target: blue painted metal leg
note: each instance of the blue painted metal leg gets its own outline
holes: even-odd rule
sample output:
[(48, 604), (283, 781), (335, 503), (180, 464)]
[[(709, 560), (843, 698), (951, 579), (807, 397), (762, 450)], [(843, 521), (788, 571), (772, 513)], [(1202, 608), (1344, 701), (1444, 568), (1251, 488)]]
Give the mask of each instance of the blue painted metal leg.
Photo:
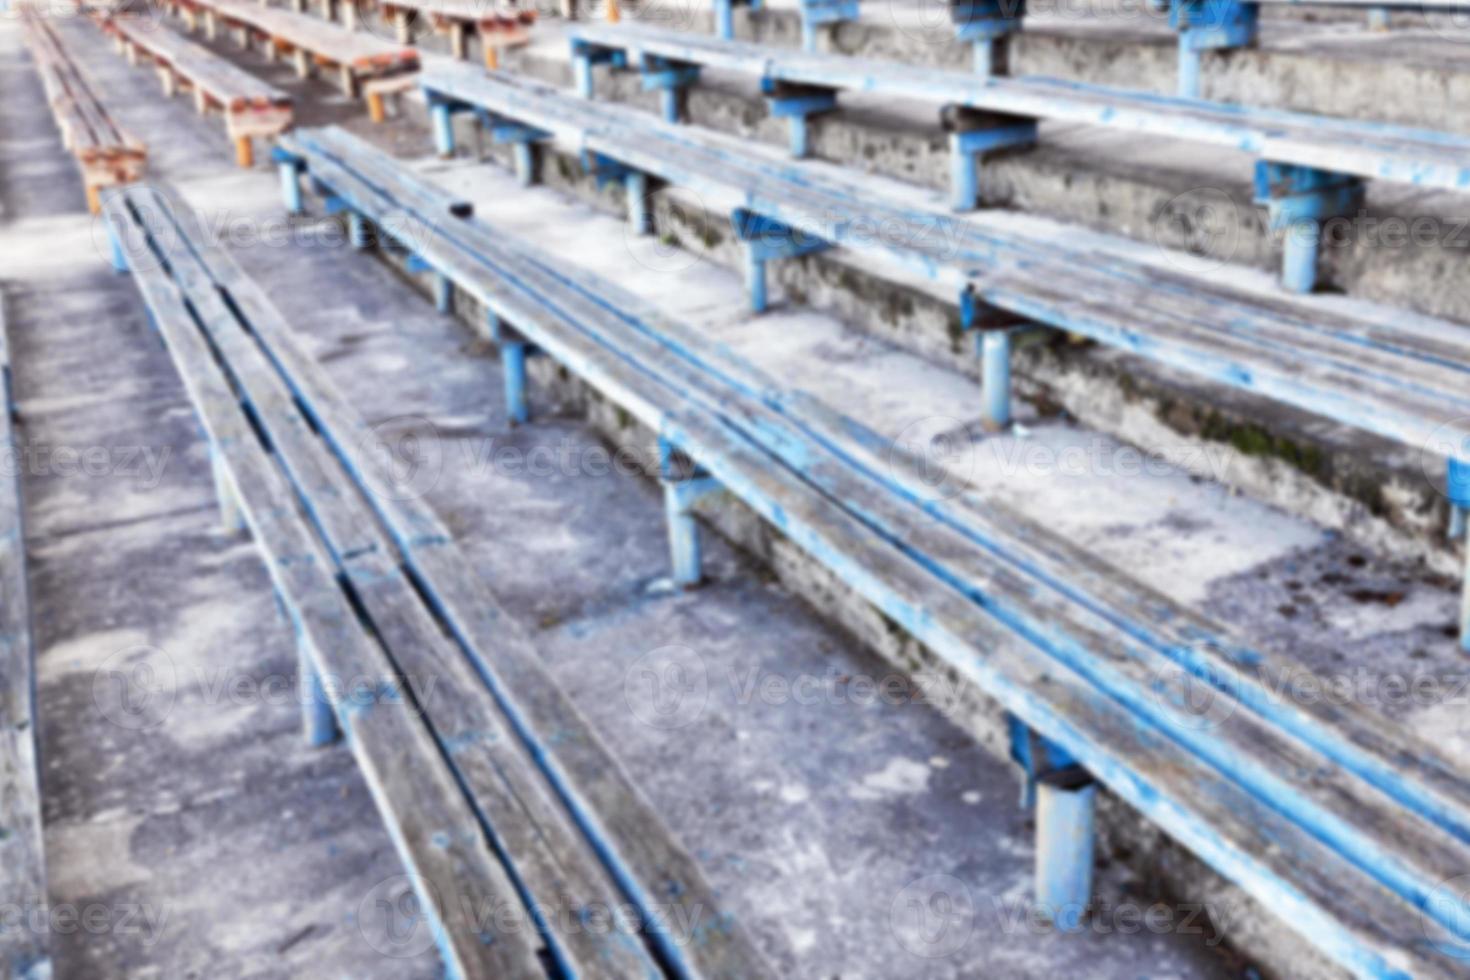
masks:
[(989, 37), (976, 40), (973, 45), (973, 65), (975, 73), (985, 77), (994, 75), (996, 49), (999, 42), (997, 38)]
[(504, 339), (503, 326), (498, 316), (492, 311), (486, 310), (486, 325), (488, 337), (498, 344)]
[(790, 151), (792, 156), (799, 159), (807, 157), (809, 151), (808, 138), (808, 127), (806, 115), (795, 115), (790, 118)]
[(1315, 221), (1294, 222), (1287, 230), (1284, 244), (1282, 281), (1285, 288), (1295, 293), (1311, 293), (1315, 286), (1319, 248), (1318, 226)]
[(1084, 785), (1072, 785), (1067, 781), (1042, 779), (1037, 786), (1036, 895), (1038, 905), (1060, 930), (1070, 932), (1078, 929), (1092, 893), (1096, 785), (1084, 773), (1074, 770)]
[(338, 729), (335, 715), (327, 692), (307, 650), (306, 640), (298, 635), (299, 692), (303, 710), (303, 730), (307, 743), (314, 747), (325, 746), (335, 740)]
[(766, 259), (759, 254), (759, 248), (755, 243), (747, 242), (745, 246), (745, 279), (750, 308), (753, 312), (760, 313), (764, 312), (768, 306), (767, 287)]
[(1377, 31), (1385, 31), (1389, 29), (1390, 25), (1390, 11), (1386, 8), (1375, 7), (1368, 10), (1368, 26), (1370, 30)]
[(627, 210), (630, 227), (634, 234), (642, 235), (647, 233), (649, 226), (647, 186), (647, 178), (644, 172), (629, 170), (624, 177), (625, 194), (627, 201)]
[(354, 249), (361, 250), (368, 248), (369, 244), (366, 222), (358, 212), (348, 212), (348, 224), (349, 242)]
[(809, 19), (803, 15), (802, 26), (802, 49), (808, 52), (817, 52), (817, 38), (816, 25)]
[(521, 187), (530, 187), (534, 182), (535, 177), (533, 154), (531, 143), (527, 141), (514, 143), (513, 150), (516, 176)]
[(1018, 117), (984, 113), (974, 114), (962, 109), (950, 108), (944, 112), (944, 123), (949, 132), (951, 163), (951, 205), (956, 211), (972, 210), (981, 203), (980, 169), (983, 154), (997, 150), (1034, 145), (1037, 137), (1037, 122)]
[(1350, 216), (1364, 206), (1364, 186), (1360, 177), (1293, 164), (1284, 164), (1264, 160), (1257, 163), (1255, 174), (1255, 201), (1267, 209), (1270, 231), (1284, 234), (1282, 282), (1292, 292), (1307, 293), (1314, 289), (1323, 222), (1335, 218)]
[(987, 330), (981, 334), (982, 390), (984, 421), (992, 429), (1002, 429), (1009, 425), (1011, 420), (1011, 375), (1010, 366), (1011, 344), (1011, 332), (1006, 329)]
[(974, 210), (979, 200), (979, 164), (974, 154), (965, 151), (962, 133), (951, 133), (949, 137), (950, 147), (950, 164), (951, 208), (956, 211)]
[(446, 314), (452, 312), (453, 285), (449, 277), (441, 273), (436, 273), (434, 283), (435, 306), (438, 312)]
[(715, 0), (715, 34), (723, 40), (732, 40), (734, 36), (733, 15), (733, 5), (732, 0)]
[(503, 368), (507, 415), (512, 424), (526, 424), (529, 420), (529, 408), (527, 396), (526, 373), (527, 345), (524, 341), (509, 341), (502, 344), (500, 352)]
[(1187, 39), (1181, 36), (1178, 51), (1178, 96), (1195, 99), (1200, 98), (1202, 51), (1188, 45)]
[(719, 484), (707, 475), (681, 458), (676, 459), (676, 451), (665, 439), (659, 439), (660, 472), (664, 490), (673, 578), (675, 584), (684, 588), (696, 587), (702, 579), (702, 555), (699, 531), (693, 510), (697, 501), (720, 489)]
[(684, 484), (680, 482), (665, 482), (664, 487), (673, 580), (677, 586), (688, 588), (699, 584), (702, 577), (702, 557), (699, 531), (689, 503), (682, 491)]
[(304, 210), (299, 175), (299, 170), (296, 164), (291, 162), (282, 162), (277, 165), (285, 207), (290, 214), (301, 214)]
[(594, 98), (594, 87), (593, 64), (591, 57), (585, 54), (579, 54), (574, 57), (575, 88), (581, 98), (590, 99)]
[(767, 97), (770, 112), (773, 117), (780, 118), (784, 117), (790, 120), (790, 147), (792, 155), (797, 158), (805, 158), (810, 150), (809, 117), (836, 109), (837, 96), (835, 91), (817, 86), (789, 83), (768, 77), (761, 80), (762, 93)]
[(675, 123), (680, 122), (679, 99), (679, 90), (675, 88), (663, 88), (660, 93), (660, 104), (663, 117), (666, 122)]
[(111, 265), (114, 271), (119, 274), (126, 274), (128, 270), (127, 259), (120, 239), (114, 229), (109, 225), (107, 231)]
[[(1466, 535), (1467, 513), (1470, 509), (1470, 464), (1452, 456), (1448, 462), (1447, 492), (1453, 507), (1449, 531), (1451, 539), (1467, 539), (1464, 547), (1466, 562), (1460, 620), (1460, 641), (1462, 649), (1470, 653), (1470, 541)], [(1470, 452), (1470, 444), (1461, 448)]]
[(440, 157), (453, 157), (455, 150), (455, 143), (450, 106), (442, 101), (431, 105), (432, 122), (435, 148)]

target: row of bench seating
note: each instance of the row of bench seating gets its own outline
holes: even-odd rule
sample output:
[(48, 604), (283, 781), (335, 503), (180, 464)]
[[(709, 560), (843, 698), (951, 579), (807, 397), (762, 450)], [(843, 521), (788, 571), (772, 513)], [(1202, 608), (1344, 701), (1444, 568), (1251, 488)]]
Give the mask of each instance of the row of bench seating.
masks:
[(0, 919), (0, 974), (18, 980), (49, 980), (52, 971), (47, 928), (38, 927), (39, 915), (49, 906), (44, 852), (35, 657), (27, 582), (20, 468), (12, 464), (21, 458), (14, 428), (16, 408), (3, 296), (0, 292), (0, 447), (12, 465), (0, 480), (0, 788)]
[(467, 33), (474, 32), (478, 37), (485, 66), (490, 69), (498, 68), (500, 49), (526, 44), (530, 38), (529, 28), (536, 20), (535, 8), (521, 8), (513, 4), (502, 5), (484, 0), (382, 0), (380, 5), (382, 16), (394, 23), (399, 43), (408, 44), (412, 38), (412, 22), (416, 19), (427, 21), (436, 31), (449, 34), (451, 55), (462, 60), (467, 57)]
[(307, 79), (318, 65), (336, 69), (341, 90), (350, 98), (365, 97), (375, 121), (385, 117), (384, 98), (412, 87), (420, 61), (415, 49), (386, 42), (365, 32), (349, 30), (309, 15), (244, 0), (164, 0), (169, 8), (193, 32), (202, 18), (206, 38), (216, 39), (221, 23), (232, 29), (242, 47), (248, 47), (256, 38), (269, 59), (289, 54), (299, 77)]
[(75, 156), (81, 171), (90, 211), (98, 213), (102, 188), (130, 183), (142, 178), (146, 162), (145, 145), (122, 129), (112, 118), (97, 86), (68, 52), (56, 27), (33, 8), (28, 6), (20, 9), (26, 41), (42, 80), (48, 101), (66, 149)]
[[(451, 113), (473, 109), (493, 125), (498, 139), (516, 141), (526, 176), (533, 144), (555, 143), (629, 183), (631, 201), (645, 205), (649, 178), (693, 189), (715, 210), (730, 212), (732, 229), (744, 242), (752, 308), (764, 309), (766, 262), (838, 246), (926, 280), (957, 300), (965, 328), (981, 328), (985, 415), (996, 427), (1009, 422), (1009, 330), (1017, 318), (1078, 334), (1234, 388), (1250, 391), (1399, 442), (1447, 461), (1446, 490), (1460, 518), (1470, 501), (1470, 344), (1454, 324), (1340, 299), (1301, 298), (1251, 289), (1130, 256), (1125, 246), (1105, 251), (1011, 223), (953, 216), (930, 206), (926, 195), (909, 193), (884, 182), (821, 165), (792, 163), (717, 134), (662, 123), (624, 106), (595, 104), (513, 75), (444, 70), (426, 73), (422, 83), (432, 107), (440, 153), (453, 151)], [(1470, 649), (1470, 592), (1467, 588), (1462, 642)]]
[[(708, 884), (551, 676), (529, 638), (485, 587), (443, 524), (422, 501), (391, 493), (394, 461), (373, 450), (377, 440), (307, 354), (260, 286), (249, 279), (186, 207), (152, 188), (134, 188), (112, 196), (104, 208), (117, 266), (131, 271), (207, 433), (226, 525), (247, 524), (298, 636), (308, 738), (319, 745), (343, 730), (411, 877), (451, 975), (469, 978), (553, 976), (770, 976), (739, 923), (722, 911)], [(380, 678), (373, 690), (342, 691), (340, 678)], [(432, 698), (418, 701), (412, 679), (436, 678)], [(637, 906), (642, 922), (624, 921), (628, 902)]]
[(975, 207), (980, 198), (980, 157), (989, 151), (1034, 144), (1039, 119), (1084, 123), (1244, 151), (1255, 155), (1258, 203), (1267, 208), (1272, 230), (1285, 230), (1283, 283), (1295, 292), (1311, 292), (1315, 282), (1322, 221), (1356, 214), (1363, 208), (1363, 180), (1375, 179), (1470, 192), (1470, 138), (1385, 124), (1183, 99), (1049, 78), (985, 78), (921, 66), (801, 52), (649, 28), (576, 25), (570, 32), (577, 88), (584, 97), (593, 97), (593, 65), (602, 63), (639, 70), (646, 88), (662, 88), (666, 121), (679, 122), (679, 90), (697, 81), (700, 67), (729, 71), (757, 78), (774, 116), (790, 118), (792, 155), (807, 156), (807, 122), (810, 116), (836, 109), (839, 90), (912, 100), (934, 106), (950, 135), (952, 205), (957, 211)]
[[(1168, 14), (1170, 28), (1178, 34), (1178, 96), (1197, 99), (1201, 85), (1201, 62), (1203, 51), (1249, 47), (1257, 38), (1261, 6), (1322, 7), (1345, 7), (1368, 11), (1368, 26), (1386, 30), (1390, 11), (1402, 10), (1424, 15), (1461, 15), (1470, 9), (1470, 0), (1248, 0), (1150, 0), (1152, 8)], [(948, 0), (947, 5), (957, 41), (973, 44), (975, 71), (982, 77), (1005, 73), (1009, 40), (1022, 29), (1027, 12), (1027, 0)], [(798, 0), (797, 10), (801, 23), (803, 51), (816, 52), (819, 26), (859, 20), (860, 0)], [(715, 35), (726, 40), (735, 39), (733, 7), (741, 2), (753, 10), (772, 7), (761, 0), (714, 0)]]
[(253, 76), (202, 47), (187, 40), (159, 24), (139, 20), (134, 14), (121, 13), (99, 17), (100, 27), (114, 38), (118, 47), (133, 65), (145, 58), (155, 67), (166, 95), (172, 96), (183, 87), (192, 92), (197, 110), (202, 114), (212, 107), (223, 113), (228, 136), (235, 146), (238, 164), (249, 168), (254, 162), (253, 138), (273, 138), (291, 126), (293, 119), (293, 101), (290, 95)]
[[(544, 352), (659, 436), (675, 579), (689, 585), (699, 579), (698, 539), (690, 508), (705, 494), (726, 489), (1007, 709), (1015, 718), (1016, 748), (1038, 795), (1038, 898), (1071, 928), (1090, 888), (1094, 776), (1348, 967), (1369, 976), (1459, 976), (1464, 907), (1438, 883), (1470, 867), (1470, 783), (1439, 753), (1368, 709), (1321, 702), (1293, 703), (1273, 681), (1296, 669), (1292, 663), (1237, 644), (1223, 629), (1159, 596), (1026, 518), (968, 494), (936, 501), (920, 469), (877, 434), (779, 383), (623, 290), (468, 216), (470, 206), (341, 130), (304, 130), (285, 138), (279, 151), (290, 210), (300, 210), (300, 170), (335, 211), (347, 211), (355, 240), (367, 242), (367, 231), (410, 268), (431, 273), (441, 309), (459, 292), (486, 311), (485, 332), (501, 344), (510, 416), (524, 418), (526, 350)], [(1169, 677), (1209, 685), (1217, 698), (1205, 718), (1194, 712), (1186, 688)]]

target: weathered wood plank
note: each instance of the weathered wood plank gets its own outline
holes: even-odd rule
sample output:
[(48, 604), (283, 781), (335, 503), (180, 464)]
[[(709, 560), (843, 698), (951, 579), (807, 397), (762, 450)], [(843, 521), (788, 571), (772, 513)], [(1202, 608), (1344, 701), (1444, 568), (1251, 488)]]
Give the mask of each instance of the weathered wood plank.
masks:
[(0, 292), (0, 451), (11, 465), (0, 476), (0, 911), (0, 974), (22, 980), (39, 980), (50, 975), (50, 952), (43, 911), (48, 907), (43, 833), (35, 654), (30, 618), (20, 477), (18, 445), (13, 423), (14, 392), (3, 296)]
[(145, 53), (156, 64), (166, 67), (184, 78), (193, 87), (207, 94), (216, 104), (229, 111), (270, 108), (291, 109), (293, 97), (153, 20), (141, 21), (134, 15), (123, 12), (99, 19), (104, 31)]
[[(633, 928), (614, 913), (623, 903), (589, 845), (579, 836), (523, 746), (510, 733), (466, 658), (448, 642), (401, 570), (396, 549), (379, 533), (376, 516), (315, 432), (282, 379), (221, 298), (223, 290), (235, 303), (250, 281), (223, 249), (194, 239), (198, 254), (178, 249), (171, 275), (188, 296), (199, 324), (221, 355), (222, 366), (253, 411), (335, 562), (353, 585), (355, 596), (467, 788), (496, 849), (534, 905), (550, 914), (538, 925), (549, 931), (556, 959), (574, 970), (612, 977), (647, 977), (658, 971)], [(181, 241), (186, 229), (175, 209), (156, 197), (157, 206), (146, 222), (157, 240)], [(251, 302), (249, 326), (253, 331), (290, 332), (273, 304)], [(539, 926), (527, 919), (520, 923), (528, 931)]]
[[(283, 8), (266, 6), (250, 0), (186, 0), (190, 8), (212, 12), (228, 25), (246, 27), (278, 43), (310, 54), (327, 64), (343, 66), (362, 78), (417, 70), (420, 61), (414, 49), (389, 43), (365, 32), (353, 31), (322, 19)], [(175, 9), (183, 5), (179, 0), (170, 0)]]
[[(404, 703), (376, 701), (366, 704), (335, 703), (336, 713), (380, 812), (405, 864), (412, 870), (420, 906), (439, 929), (440, 949), (450, 969), (465, 977), (538, 975), (540, 965), (533, 937), (519, 929), (504, 929), (500, 918), (479, 916), (484, 909), (517, 909), (520, 900), (423, 721)], [(332, 566), (298, 511), (288, 484), (271, 462), (199, 332), (176, 284), (153, 262), (134, 263), (135, 278), (167, 344), (211, 442), (225, 460), (243, 512), (277, 591), (319, 673), (325, 678), (378, 678), (388, 687), (398, 675), (385, 654), (361, 629), (356, 614), (337, 585)], [(117, 233), (129, 241), (132, 195), (116, 195), (105, 210)]]

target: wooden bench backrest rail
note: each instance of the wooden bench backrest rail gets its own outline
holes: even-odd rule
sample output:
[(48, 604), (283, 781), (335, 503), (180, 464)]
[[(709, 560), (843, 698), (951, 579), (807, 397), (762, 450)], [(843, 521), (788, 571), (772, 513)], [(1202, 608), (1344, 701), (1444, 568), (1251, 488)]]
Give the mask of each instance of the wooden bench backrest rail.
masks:
[[(1098, 622), (1094, 614), (1055, 601), (1008, 614), (982, 614), (977, 592), (990, 592), (989, 611), (1026, 603), (1030, 587), (989, 566), (995, 555), (977, 556), (974, 534), (996, 532), (981, 526), (983, 511), (967, 516), (968, 543), (957, 526), (946, 529), (905, 510), (901, 497), (870, 471), (860, 476), (852, 460), (872, 451), (852, 442), (846, 420), (824, 419), (820, 438), (792, 421), (795, 403), (784, 413), (769, 407), (779, 388), (752, 370), (697, 344), (664, 319), (632, 326), (642, 306), (606, 282), (557, 271), (558, 263), (472, 223), (444, 219), (453, 201), (421, 186), (345, 134), (310, 131), (287, 140), (285, 151), (300, 153), (312, 178), (352, 211), (382, 226), (402, 229), (405, 213), (419, 218), (411, 243), (416, 255), (645, 423), (677, 439), (696, 461), (848, 581), (1007, 705), (1087, 753), (1112, 775), (1101, 777), (1125, 796), (1276, 906), (1282, 895), (1314, 891), (1326, 840), (1319, 818), (1297, 822), (1282, 812), (1282, 797), (1303, 793), (1303, 787), (1243, 788), (1257, 777), (1202, 760), (1198, 744), (1185, 752), (1162, 790), (1144, 790), (1151, 768), (1176, 752), (1164, 743), (1190, 740), (1167, 723), (1104, 721), (1109, 713), (1151, 710), (1136, 699), (1130, 706), (1107, 671), (1115, 667), (1127, 675), (1126, 658), (1147, 656)], [(1398, 853), (1406, 862), (1429, 861), (1419, 872), (1430, 884), (1467, 862), (1463, 842), (1438, 833), (1354, 779), (1259, 723), (1253, 706), (1246, 705), (1214, 734), (1224, 752), (1260, 756), (1291, 772), (1334, 773), (1304, 793), (1345, 806), (1394, 851), (1396, 832), (1419, 838)], [(1341, 937), (1365, 928), (1359, 912), (1318, 910), (1313, 920), (1338, 918), (1324, 946), (1355, 965), (1390, 962)], [(1025, 616), (1063, 624), (1089, 640), (1095, 664), (1065, 653), (1059, 626), (1049, 635), (1019, 625)], [(1364, 721), (1369, 744), (1378, 739), (1396, 764), (1405, 741), (1380, 721)], [(1431, 778), (1454, 777), (1446, 789), (1463, 826), (1466, 782), (1447, 765)], [(1251, 827), (1276, 843), (1240, 847), (1235, 822), (1246, 809), (1254, 814)], [(1313, 855), (1299, 866), (1277, 852), (1285, 833)], [(1415, 946), (1412, 929), (1387, 942), (1386, 948)], [(1275, 858), (1292, 868), (1264, 871), (1253, 862)], [(1033, 660), (1039, 647), (1061, 660), (1047, 667)], [(978, 648), (1005, 663), (986, 665), (972, 654)], [(688, 372), (718, 362), (721, 368), (691, 379)], [(1313, 900), (1333, 909), (1338, 899), (1319, 892)], [(1416, 904), (1397, 897), (1398, 919)], [(1424, 768), (1434, 770), (1439, 761), (1426, 750)], [(1217, 831), (1233, 841), (1225, 858)], [(1066, 706), (1050, 701), (1060, 684)], [(1420, 843), (1434, 853), (1413, 856)], [(744, 390), (766, 392), (764, 402)], [(1454, 967), (1442, 961), (1429, 972)], [(938, 565), (925, 552), (948, 559)], [(1346, 858), (1334, 850), (1335, 868)]]
[(656, 72), (659, 60), (710, 67), (779, 82), (916, 100), (936, 107), (959, 106), (1022, 118), (1059, 120), (1124, 129), (1149, 135), (1191, 140), (1253, 153), (1261, 159), (1457, 191), (1470, 190), (1470, 137), (1381, 123), (1201, 101), (1047, 77), (987, 77), (913, 64), (822, 54), (632, 25), (613, 26), (577, 24), (570, 31), (576, 58), (618, 53), (631, 69), (651, 61)]
[(1470, 407), (1470, 339), (1454, 324), (1396, 311), (1386, 324), (1383, 308), (1357, 302), (1294, 297), (1229, 285), (1131, 257), (1128, 242), (1104, 250), (1091, 244), (1108, 238), (1089, 234), (1078, 243), (1060, 236), (965, 219), (934, 209), (922, 194), (901, 194), (891, 184), (836, 169), (780, 161), (714, 134), (659, 122), (626, 107), (589, 102), (506, 73), (474, 73), (436, 68), (421, 79), (428, 96), (445, 108), (475, 107), (576, 152), (591, 153), (697, 192), (711, 209), (742, 209), (795, 229), (810, 242), (841, 246), (886, 261), (951, 291), (972, 314), (985, 305), (1098, 340), (1237, 388), (1248, 390), (1415, 447), (1434, 444), (1447, 419), (1456, 448), (1470, 433)]
[(44, 850), (35, 655), (27, 580), (19, 447), (14, 428), (15, 399), (3, 296), (0, 292), (0, 416), (0, 446), (6, 454), (8, 472), (0, 473), (0, 789), (0, 910), (0, 973), (24, 980), (50, 978), (50, 955), (47, 931), (36, 916), (48, 907)]
[[(233, 388), (246, 400), (277, 453), (296, 495), (400, 673), (407, 677), (434, 677), (438, 682), (422, 709), (455, 778), (467, 795), (527, 907), (558, 909), (559, 914), (537, 921), (551, 958), (573, 973), (636, 977), (657, 975), (660, 968), (638, 937), (635, 923), (620, 922), (617, 928), (588, 928), (586, 914), (600, 911), (605, 919), (621, 905), (620, 891), (598, 858), (599, 845), (581, 835), (578, 815), (568, 813), (536, 757), (539, 750), (520, 742), (516, 720), (504, 715), (464, 652), (445, 638), (440, 620), (420, 592), (434, 595), (445, 572), (416, 569), (413, 581), (403, 573), (393, 544), (381, 534), (368, 503), (369, 485), (359, 485), (317, 433), (320, 418), (366, 430), (334, 392), (311, 404), (309, 419), (289, 377), (272, 358), (263, 338), (282, 345), (291, 333), (264, 295), (216, 245), (189, 231), (186, 213), (137, 192), (133, 206), (154, 240), (189, 242), (191, 254), (179, 256), (171, 274), (176, 282), (184, 265), (191, 266), (186, 295), (207, 305), (216, 289), (228, 296), (231, 314), (198, 318)], [(712, 906), (692, 908), (688, 928), (706, 931), (723, 928)], [(494, 620), (499, 609), (493, 602), (479, 611), (496, 629), (496, 646), (504, 644), (509, 622)], [(447, 534), (434, 534), (433, 550), (440, 554), (455, 549)], [(648, 838), (657, 838), (655, 819), (642, 828)], [(574, 731), (587, 741), (595, 741), (584, 725)], [(661, 867), (677, 867), (666, 852)], [(653, 817), (644, 803), (642, 817)]]

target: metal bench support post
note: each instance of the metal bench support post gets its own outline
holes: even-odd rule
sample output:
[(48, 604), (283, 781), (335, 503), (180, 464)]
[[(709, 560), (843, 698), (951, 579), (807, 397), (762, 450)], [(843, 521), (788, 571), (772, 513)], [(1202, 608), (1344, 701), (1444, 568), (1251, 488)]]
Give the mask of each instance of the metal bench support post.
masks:
[(583, 98), (592, 99), (594, 94), (594, 66), (598, 64), (609, 64), (615, 67), (622, 67), (626, 65), (626, 51), (611, 49), (589, 42), (574, 38), (571, 43), (571, 51), (576, 92)]
[(724, 40), (734, 40), (733, 0), (715, 0), (714, 6), (715, 28), (716, 36)]
[(441, 273), (436, 273), (434, 281), (434, 290), (436, 311), (447, 314), (452, 312), (453, 304), (453, 284), (449, 277)]
[(1012, 758), (1021, 766), (1024, 776), (1022, 807), (1036, 810), (1036, 905), (1062, 931), (1077, 930), (1091, 897), (1093, 861), (1096, 785), (1090, 774), (1063, 748), (1033, 730), (1015, 716), (1008, 716)]
[[(1451, 456), (1448, 461), (1447, 493), (1452, 507), (1448, 535), (1451, 540), (1460, 540), (1465, 554), (1466, 566), (1463, 579), (1459, 637), (1462, 649), (1470, 653), (1470, 536), (1467, 532), (1467, 518), (1470, 514), (1470, 463)], [(1470, 452), (1470, 440), (1463, 449)]]
[(671, 123), (680, 123), (684, 89), (698, 82), (700, 75), (699, 66), (653, 56), (646, 56), (640, 61), (641, 89), (647, 91), (657, 90), (660, 94), (661, 113), (665, 121)]
[(948, 106), (941, 112), (941, 121), (949, 136), (951, 163), (951, 206), (956, 211), (972, 210), (981, 203), (980, 169), (983, 155), (996, 150), (1034, 145), (1037, 138), (1037, 123), (1033, 119), (954, 106)]
[(1036, 888), (1038, 904), (1060, 931), (1073, 931), (1081, 927), (1081, 919), (1091, 898), (1094, 849), (1094, 817), (1097, 786), (1080, 766), (1038, 781), (1036, 807)]
[(1353, 214), (1364, 206), (1364, 184), (1358, 177), (1297, 165), (1258, 161), (1255, 174), (1256, 203), (1267, 208), (1270, 230), (1284, 233), (1282, 283), (1291, 292), (1310, 293), (1315, 287), (1318, 255), (1324, 221)]
[(804, 158), (809, 155), (809, 139), (808, 120), (810, 116), (830, 111), (837, 107), (836, 91), (817, 86), (794, 84), (771, 78), (761, 78), (761, 89), (767, 100), (769, 112), (774, 118), (789, 118), (790, 132), (790, 149), (793, 157)]
[(499, 144), (512, 144), (512, 149), (515, 173), (521, 186), (529, 188), (535, 181), (536, 175), (533, 143), (550, 137), (549, 133), (523, 124), (499, 119), (488, 113), (478, 112), (483, 124), (489, 127), (493, 143)]
[(303, 730), (307, 743), (314, 747), (325, 746), (334, 741), (338, 733), (338, 726), (329, 695), (309, 652), (308, 640), (298, 632), (298, 689), (303, 711)]
[(692, 588), (702, 581), (702, 551), (699, 531), (693, 509), (698, 501), (720, 489), (720, 485), (664, 439), (659, 439), (659, 458), (661, 481), (663, 485), (668, 529), (673, 583), (682, 588)]
[(983, 77), (1006, 73), (1009, 37), (1020, 29), (1025, 10), (1025, 0), (952, 0), (951, 15), (958, 41), (973, 43), (974, 71)]
[(285, 207), (290, 214), (301, 214), (304, 210), (300, 181), (300, 176), (304, 169), (304, 162), (297, 156), (279, 147), (273, 147), (271, 153), (272, 159), (277, 165), (279, 179)]
[(362, 215), (354, 211), (349, 211), (347, 216), (348, 224), (349, 242), (352, 248), (358, 250), (365, 250), (370, 246), (366, 222)]
[(1367, 26), (1371, 31), (1387, 31), (1390, 27), (1390, 12), (1388, 8), (1374, 7), (1368, 9)]
[(1242, 47), (1251, 44), (1255, 38), (1258, 19), (1259, 4), (1236, 0), (1174, 0), (1170, 7), (1170, 26), (1178, 32), (1178, 95), (1189, 98), (1199, 98), (1201, 90), (1200, 71), (1201, 55), (1204, 50)]
[(751, 310), (758, 313), (766, 311), (768, 304), (766, 264), (771, 259), (792, 258), (829, 248), (829, 243), (779, 222), (738, 208), (732, 215), (732, 224), (744, 247), (746, 287)]
[(431, 106), (431, 110), (435, 149), (439, 156), (444, 158), (453, 157), (455, 150), (455, 141), (450, 104), (443, 101), (434, 101)]
[(502, 363), (507, 415), (512, 424), (526, 424), (530, 417), (527, 392), (526, 369), (528, 346), (524, 341), (515, 340), (503, 343), (500, 349)]
[(822, 25), (857, 20), (859, 16), (859, 0), (801, 0), (802, 38), (803, 51), (813, 52), (817, 51), (817, 28)]
[(647, 174), (636, 170), (628, 170), (624, 177), (624, 182), (628, 219), (632, 232), (637, 235), (643, 235), (648, 232), (650, 224), (649, 219)]
[(1011, 328), (985, 330), (981, 334), (982, 384), (983, 413), (986, 426), (997, 430), (1007, 427), (1011, 421)]

